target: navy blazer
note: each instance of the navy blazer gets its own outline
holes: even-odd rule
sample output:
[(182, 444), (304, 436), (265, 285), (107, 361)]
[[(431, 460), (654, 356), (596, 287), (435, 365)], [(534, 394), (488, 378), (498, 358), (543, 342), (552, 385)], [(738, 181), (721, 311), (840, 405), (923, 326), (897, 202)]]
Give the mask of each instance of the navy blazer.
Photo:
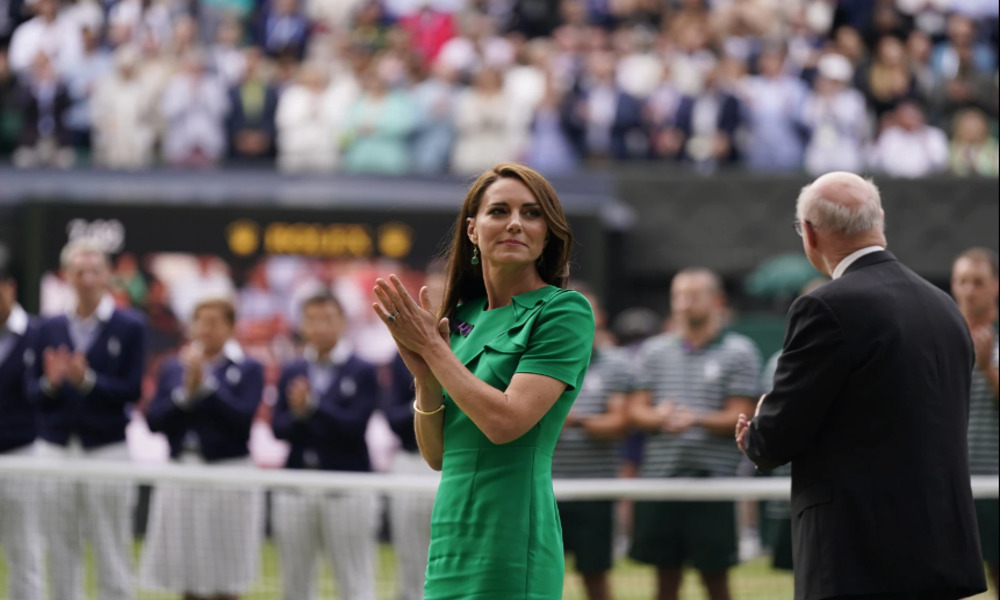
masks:
[(12, 332), (15, 340), (9, 352), (0, 365), (0, 452), (5, 452), (29, 445), (35, 440), (37, 430), (35, 404), (29, 399), (29, 373), (35, 361), (35, 349), (37, 342), (39, 323), (30, 319), (22, 336)]
[(208, 462), (249, 456), (248, 444), (253, 420), (262, 398), (264, 379), (262, 364), (247, 357), (237, 362), (227, 357), (212, 368), (209, 376), (211, 392), (193, 399), (186, 406), (179, 406), (174, 397), (175, 390), (183, 389), (184, 368), (176, 357), (165, 362), (159, 373), (156, 393), (147, 411), (146, 418), (150, 430), (166, 434), (170, 447), (170, 456), (176, 460), (183, 452), (185, 439), (190, 432), (197, 436), (201, 456)]
[(274, 409), (272, 425), (275, 436), (291, 443), (291, 450), (285, 468), (297, 469), (306, 468), (305, 454), (308, 450), (314, 452), (318, 460), (318, 468), (325, 470), (354, 471), (371, 471), (371, 465), (365, 434), (369, 420), (378, 403), (379, 391), (375, 366), (352, 354), (344, 363), (338, 365), (328, 390), (319, 396), (315, 410), (305, 418), (299, 418), (289, 409), (286, 386), (297, 377), (308, 377), (308, 362), (302, 358), (284, 365), (280, 378), (278, 399)]
[(385, 396), (382, 409), (392, 430), (398, 437), (404, 450), (410, 452), (415, 452), (419, 450), (416, 439), (413, 405), (415, 399), (414, 378), (398, 354), (391, 364), (391, 381)]
[[(723, 92), (718, 92), (717, 97), (719, 104), (717, 120), (717, 130), (726, 134), (730, 140), (730, 150), (727, 156), (723, 157), (722, 162), (735, 162), (740, 158), (736, 145), (735, 135), (742, 122), (742, 108), (738, 99), (733, 95)], [(690, 139), (693, 133), (693, 111), (697, 98), (686, 96), (681, 99), (678, 107), (676, 117), (676, 126), (685, 136), (685, 140)], [(692, 160), (686, 149), (682, 151), (682, 156), (688, 160)]]
[[(615, 116), (611, 125), (609, 150), (612, 158), (617, 160), (640, 159), (651, 158), (648, 131), (643, 119), (643, 107), (640, 100), (619, 90), (616, 94)], [(561, 109), (563, 126), (579, 157), (587, 157), (587, 121), (580, 116), (578, 108), (586, 103), (588, 98), (588, 92), (577, 84), (565, 99)], [(637, 144), (635, 140), (642, 140)]]
[(138, 400), (141, 394), (141, 383), (145, 367), (147, 344), (147, 333), (143, 317), (134, 311), (115, 309), (108, 320), (102, 323), (94, 341), (86, 353), (86, 361), (97, 377), (93, 386), (85, 395), (66, 381), (50, 396), (42, 391), (40, 385), (43, 374), (43, 354), (46, 349), (63, 346), (75, 350), (69, 330), (68, 318), (64, 315), (44, 319), (40, 327), (32, 377), (29, 382), (29, 397), (36, 401), (39, 409), (39, 434), (42, 439), (53, 444), (66, 445), (71, 435), (78, 435), (81, 443), (86, 449), (125, 441), (125, 429), (128, 422), (128, 405)]

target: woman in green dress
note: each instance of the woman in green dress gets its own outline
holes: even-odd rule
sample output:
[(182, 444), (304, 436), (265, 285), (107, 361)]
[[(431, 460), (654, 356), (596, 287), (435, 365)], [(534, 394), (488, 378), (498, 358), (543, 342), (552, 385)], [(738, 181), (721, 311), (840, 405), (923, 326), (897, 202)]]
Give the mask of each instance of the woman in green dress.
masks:
[(425, 287), (415, 301), (396, 276), (377, 281), (375, 310), (394, 336), (400, 353), (415, 378), (415, 426), (421, 454), (432, 468), (443, 471), (432, 517), (430, 546), (424, 600), (560, 600), (565, 570), (560, 522), (551, 482), (552, 451), (588, 366), (594, 332), (594, 319), (589, 302), (577, 292), (566, 290), (572, 235), (554, 189), (537, 172), (517, 164), (501, 164), (480, 176), (470, 189), (459, 214), (450, 251), (446, 292), (437, 314), (432, 313)]

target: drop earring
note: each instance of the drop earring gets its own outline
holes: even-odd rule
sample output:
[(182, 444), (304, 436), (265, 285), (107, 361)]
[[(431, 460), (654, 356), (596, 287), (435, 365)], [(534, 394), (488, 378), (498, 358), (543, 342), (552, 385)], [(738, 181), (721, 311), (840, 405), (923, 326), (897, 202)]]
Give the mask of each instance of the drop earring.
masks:
[(471, 264), (474, 265), (478, 265), (480, 261), (479, 257), (479, 253), (478, 246), (474, 246), (474, 248), (471, 260)]

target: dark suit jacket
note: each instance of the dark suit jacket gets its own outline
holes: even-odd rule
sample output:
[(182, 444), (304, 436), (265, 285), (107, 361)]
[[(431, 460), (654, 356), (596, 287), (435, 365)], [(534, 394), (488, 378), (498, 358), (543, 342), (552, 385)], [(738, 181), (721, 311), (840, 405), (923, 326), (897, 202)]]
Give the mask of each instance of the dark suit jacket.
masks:
[(392, 430), (400, 440), (402, 448), (408, 452), (418, 452), (414, 422), (414, 412), (412, 407), (415, 400), (414, 379), (401, 357), (398, 354), (391, 364), (391, 381), (386, 392), (382, 409)]
[[(730, 152), (723, 158), (722, 162), (735, 162), (740, 158), (736, 147), (735, 138), (736, 133), (742, 122), (742, 109), (739, 101), (735, 96), (721, 91), (717, 98), (719, 104), (717, 120), (717, 130), (726, 134), (730, 140)], [(693, 131), (693, 122), (694, 108), (697, 98), (686, 96), (680, 100), (675, 119), (677, 128), (684, 134), (686, 140), (691, 138)], [(681, 156), (688, 160), (693, 159), (684, 149)]]
[(244, 457), (249, 454), (248, 445), (253, 419), (262, 397), (264, 380), (262, 364), (248, 358), (237, 363), (227, 358), (214, 367), (211, 374), (214, 390), (202, 397), (193, 399), (189, 406), (178, 406), (173, 396), (175, 390), (183, 387), (183, 367), (175, 357), (164, 364), (160, 372), (156, 394), (147, 412), (146, 418), (151, 431), (164, 433), (169, 441), (171, 457), (176, 459), (182, 452), (186, 435), (191, 432), (197, 436), (202, 457), (208, 462)]
[(291, 448), (285, 468), (297, 469), (306, 468), (305, 452), (313, 451), (319, 462), (318, 468), (325, 470), (356, 471), (371, 471), (371, 466), (365, 435), (368, 422), (378, 403), (379, 392), (375, 366), (353, 355), (338, 367), (327, 391), (319, 396), (314, 412), (304, 418), (299, 418), (290, 411), (286, 390), (288, 383), (300, 376), (308, 377), (308, 362), (302, 359), (291, 362), (283, 367), (279, 383), (279, 395), (274, 409), (272, 427), (276, 437), (291, 442)]
[(230, 110), (226, 122), (227, 134), (229, 141), (228, 145), (231, 156), (235, 157), (239, 156), (235, 141), (237, 134), (248, 130), (266, 133), (271, 141), (271, 146), (267, 152), (267, 156), (273, 156), (276, 133), (276, 112), (278, 100), (278, 93), (275, 87), (270, 85), (266, 86), (263, 106), (259, 114), (251, 114), (246, 111), (241, 93), (241, 84), (237, 84), (228, 91)]
[[(610, 138), (610, 148), (611, 158), (619, 160), (650, 158), (647, 132), (642, 113), (643, 108), (640, 100), (619, 90), (616, 94), (615, 116), (611, 125)], [(562, 122), (565, 130), (579, 157), (587, 157), (587, 136), (588, 122), (580, 117), (577, 108), (588, 101), (588, 92), (578, 83), (568, 95), (562, 106)], [(643, 140), (635, 148), (631, 147), (630, 141), (635, 138)]]
[(967, 325), (950, 297), (899, 263), (891, 253), (882, 250), (859, 258), (841, 277), (796, 300), (790, 311), (788, 330), (770, 394), (765, 399), (747, 434), (747, 455), (764, 471), (792, 461), (792, 515), (796, 600), (814, 600), (844, 595), (899, 593), (929, 594), (934, 598), (960, 598), (986, 589), (970, 484), (966, 438), (973, 348)]
[(30, 320), (23, 335), (14, 334), (15, 340), (9, 352), (0, 364), (0, 453), (26, 446), (34, 442), (37, 430), (35, 405), (28, 397), (29, 372), (35, 361), (35, 349), (38, 330), (38, 322)]
[(73, 434), (78, 435), (85, 449), (125, 441), (125, 428), (128, 421), (127, 406), (140, 398), (142, 377), (145, 367), (146, 345), (146, 328), (142, 317), (134, 311), (116, 309), (101, 328), (86, 355), (89, 366), (96, 374), (95, 384), (88, 393), (84, 394), (66, 382), (50, 396), (41, 390), (40, 381), (43, 374), (43, 353), (46, 348), (57, 348), (62, 345), (74, 351), (66, 315), (45, 319), (40, 328), (33, 372), (29, 385), (29, 396), (36, 401), (40, 411), (39, 432), (41, 438), (54, 444), (65, 445)]

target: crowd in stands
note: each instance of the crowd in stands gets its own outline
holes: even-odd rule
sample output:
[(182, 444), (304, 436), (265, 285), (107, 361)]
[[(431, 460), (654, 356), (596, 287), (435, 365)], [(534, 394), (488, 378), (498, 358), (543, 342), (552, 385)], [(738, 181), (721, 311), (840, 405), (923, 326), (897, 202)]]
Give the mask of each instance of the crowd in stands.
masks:
[(551, 175), (616, 161), (677, 164), (705, 173), (732, 166), (767, 173), (844, 170), (913, 178), (938, 173), (998, 176), (997, 3), (978, 0), (200, 0), (0, 0), (0, 153), (20, 167), (90, 165), (114, 169), (137, 169), (157, 165), (203, 169), (224, 164), (276, 165), (281, 171), (398, 174), (475, 173), (499, 161), (519, 160)]

